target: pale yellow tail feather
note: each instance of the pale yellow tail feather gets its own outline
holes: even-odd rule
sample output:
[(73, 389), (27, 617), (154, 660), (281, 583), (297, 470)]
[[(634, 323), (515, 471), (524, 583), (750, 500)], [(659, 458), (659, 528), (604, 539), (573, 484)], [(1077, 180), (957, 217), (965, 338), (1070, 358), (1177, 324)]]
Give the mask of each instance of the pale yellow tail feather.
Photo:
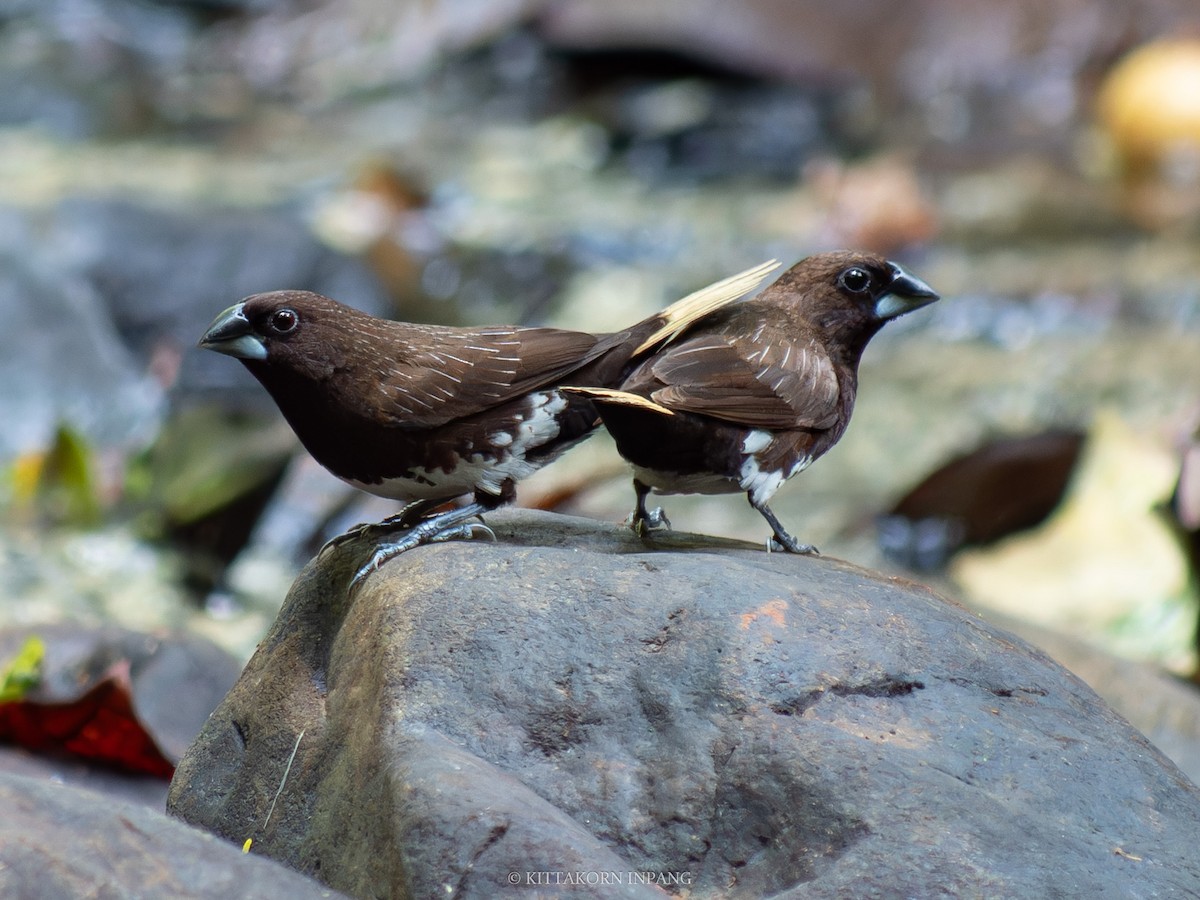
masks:
[(560, 387), (559, 390), (566, 392), (609, 403), (642, 409), (669, 416), (677, 415), (674, 411), (639, 395), (623, 391), (603, 388), (577, 387)]
[(666, 341), (670, 341), (694, 322), (735, 300), (739, 299), (758, 287), (766, 277), (781, 265), (777, 260), (771, 260), (703, 288), (674, 303), (662, 312), (664, 324), (636, 348), (635, 355)]

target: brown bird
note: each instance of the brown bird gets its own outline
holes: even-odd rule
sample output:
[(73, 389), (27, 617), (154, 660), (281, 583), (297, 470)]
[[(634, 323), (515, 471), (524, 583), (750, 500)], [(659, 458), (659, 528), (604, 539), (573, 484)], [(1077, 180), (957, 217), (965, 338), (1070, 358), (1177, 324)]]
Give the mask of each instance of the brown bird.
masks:
[(647, 494), (743, 492), (771, 526), (777, 546), (794, 553), (815, 553), (814, 546), (801, 543), (785, 530), (767, 503), (780, 486), (830, 449), (845, 432), (855, 404), (858, 365), (868, 341), (888, 321), (939, 299), (928, 285), (885, 258), (865, 253), (839, 252), (814, 255), (795, 265), (755, 298), (722, 306), (702, 319), (692, 319), (674, 339), (635, 364), (617, 387), (570, 386), (565, 391), (592, 399), (623, 457), (633, 465), (636, 507), (629, 522), (638, 533), (670, 525), (661, 509), (646, 510)]
[[(201, 339), (198, 346), (237, 357), (265, 387), (309, 453), (337, 477), (359, 489), (410, 504), (399, 514), (379, 524), (352, 529), (350, 534), (403, 532), (393, 539), (381, 542), (355, 582), (390, 558), (417, 545), (490, 532), (472, 519), (514, 499), (516, 483), (594, 431), (600, 421), (588, 399), (555, 390), (566, 379), (581, 385), (618, 385), (638, 355), (667, 344), (692, 321), (754, 289), (779, 264), (770, 262), (711, 285), (622, 332), (603, 336), (557, 329), (508, 326), (457, 328), (402, 323), (376, 318), (319, 295), (298, 290), (252, 295), (218, 315)], [(469, 492), (472, 502), (440, 515), (424, 518), (432, 509)]]

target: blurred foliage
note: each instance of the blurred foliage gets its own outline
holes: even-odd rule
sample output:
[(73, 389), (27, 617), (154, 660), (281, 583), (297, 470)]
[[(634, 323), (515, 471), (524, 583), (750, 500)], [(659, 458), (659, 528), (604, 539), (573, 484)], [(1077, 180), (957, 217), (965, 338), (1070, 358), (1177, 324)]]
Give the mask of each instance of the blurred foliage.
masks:
[(37, 635), (28, 637), (11, 660), (0, 669), (0, 703), (19, 701), (40, 683), (45, 655), (45, 642)]
[(45, 451), (25, 454), (14, 460), (7, 474), (7, 499), (17, 517), (33, 519), (44, 523), (83, 526), (93, 525), (99, 522), (102, 510), (94, 470), (93, 450), (79, 432), (66, 424), (58, 426), (52, 445)]
[(202, 406), (180, 412), (169, 420), (151, 450), (132, 467), (127, 485), (129, 496), (172, 525), (185, 525), (202, 519), (227, 506), (265, 482), (274, 479), (296, 448), (296, 439), (282, 423), (272, 428), (263, 416), (243, 414), (233, 415), (215, 406)]
[(182, 410), (168, 420), (151, 450), (131, 467), (126, 493), (142, 511), (137, 525), (143, 536), (171, 545), (182, 552), (182, 582), (199, 602), (222, 585), (227, 567), (246, 544), (263, 510), (273, 495), (298, 445), (293, 433), (276, 417), (231, 412), (215, 406), (201, 406)]

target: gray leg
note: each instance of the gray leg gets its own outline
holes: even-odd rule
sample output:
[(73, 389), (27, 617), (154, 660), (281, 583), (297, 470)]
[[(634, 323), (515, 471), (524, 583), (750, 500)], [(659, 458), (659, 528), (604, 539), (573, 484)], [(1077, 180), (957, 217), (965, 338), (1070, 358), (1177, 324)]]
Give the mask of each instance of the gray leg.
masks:
[(648, 531), (671, 528), (671, 524), (661, 507), (657, 507), (652, 510), (646, 510), (646, 499), (651, 490), (649, 486), (635, 478), (633, 482), (636, 496), (636, 508), (626, 522), (638, 536), (644, 536)]
[(766, 502), (756, 503), (752, 496), (748, 495), (749, 502), (769, 523), (774, 533), (774, 539), (768, 543), (768, 550), (772, 550), (772, 544), (778, 549), (793, 553), (806, 555), (819, 553), (813, 544), (802, 544), (794, 537), (786, 531)]

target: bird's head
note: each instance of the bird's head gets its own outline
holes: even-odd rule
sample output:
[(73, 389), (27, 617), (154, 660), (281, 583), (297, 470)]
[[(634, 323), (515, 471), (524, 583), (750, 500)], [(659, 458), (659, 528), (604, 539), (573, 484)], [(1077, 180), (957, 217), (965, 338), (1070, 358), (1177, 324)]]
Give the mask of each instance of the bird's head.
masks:
[(366, 315), (320, 295), (302, 291), (276, 291), (250, 296), (220, 313), (209, 326), (197, 346), (241, 359), (253, 372), (264, 369), (289, 370), (317, 377), (327, 373), (352, 336), (359, 319), (368, 319)]
[(841, 251), (813, 255), (796, 264), (759, 296), (761, 300), (784, 308), (808, 326), (838, 339), (848, 349), (860, 351), (867, 342), (886, 322), (938, 300), (940, 296), (923, 281), (908, 272), (898, 264), (878, 255), (862, 252)]

